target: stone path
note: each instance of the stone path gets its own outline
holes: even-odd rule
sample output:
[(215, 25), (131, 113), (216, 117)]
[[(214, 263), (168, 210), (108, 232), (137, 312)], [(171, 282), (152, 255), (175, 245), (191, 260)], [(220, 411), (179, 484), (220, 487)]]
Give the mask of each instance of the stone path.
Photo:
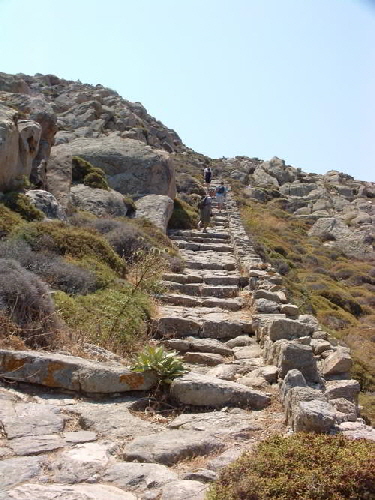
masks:
[[(0, 352), (0, 369), (4, 380), (0, 387), (0, 500), (16, 499), (107, 500), (203, 500), (208, 484), (216, 478), (219, 470), (271, 433), (285, 433), (284, 411), (278, 399), (278, 378), (282, 373), (281, 398), (284, 404), (288, 423), (296, 429), (328, 427), (340, 421), (342, 432), (354, 435), (373, 431), (357, 418), (356, 396), (359, 384), (343, 376), (348, 367), (348, 354), (333, 345), (312, 317), (298, 316), (298, 307), (288, 303), (281, 287), (281, 277), (261, 262), (244, 231), (235, 205), (229, 200), (227, 213), (216, 215), (207, 235), (197, 231), (177, 231), (171, 236), (187, 263), (183, 272), (164, 274), (165, 293), (160, 298), (160, 312), (153, 325), (155, 334), (166, 347), (180, 351), (190, 372), (172, 383), (171, 393), (176, 402), (176, 411), (153, 411), (146, 389), (153, 384), (152, 378), (130, 373), (124, 366), (114, 361), (100, 364), (61, 355), (43, 355), (37, 360), (28, 352)], [(62, 393), (63, 388), (96, 394), (106, 384), (109, 392), (119, 391), (105, 398), (77, 396), (76, 392)], [(21, 378), (40, 385), (20, 383)], [(49, 389), (41, 385), (52, 385), (60, 390)], [(321, 373), (328, 379), (323, 386)]]

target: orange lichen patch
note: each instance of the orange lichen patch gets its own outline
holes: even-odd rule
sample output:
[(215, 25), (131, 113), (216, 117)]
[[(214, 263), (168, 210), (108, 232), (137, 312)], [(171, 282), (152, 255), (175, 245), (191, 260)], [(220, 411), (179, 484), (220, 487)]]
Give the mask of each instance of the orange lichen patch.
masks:
[(6, 372), (14, 372), (21, 368), (25, 365), (26, 361), (26, 359), (16, 358), (8, 356), (5, 356), (2, 363), (3, 370), (1, 371)]
[(54, 377), (55, 372), (62, 369), (66, 366), (63, 362), (55, 361), (50, 361), (47, 367), (47, 374), (45, 378), (41, 381), (42, 384), (47, 386), (50, 387), (58, 387), (61, 385), (56, 382), (56, 381)]
[(127, 374), (124, 374), (120, 376), (120, 381), (121, 383), (125, 383), (132, 389), (136, 389), (144, 383), (144, 378), (142, 374), (138, 373), (131, 373)]

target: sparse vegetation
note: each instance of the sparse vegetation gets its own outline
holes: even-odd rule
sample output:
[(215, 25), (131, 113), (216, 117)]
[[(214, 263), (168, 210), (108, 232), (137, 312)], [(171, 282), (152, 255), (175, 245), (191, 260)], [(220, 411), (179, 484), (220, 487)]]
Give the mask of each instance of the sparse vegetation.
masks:
[(73, 182), (83, 183), (85, 185), (93, 188), (100, 189), (109, 190), (109, 188), (104, 171), (102, 169), (94, 167), (91, 163), (75, 155), (72, 159), (72, 178)]
[(347, 439), (342, 436), (334, 436), (300, 433), (286, 438), (280, 436), (272, 437), (261, 443), (254, 452), (246, 453), (222, 472), (217, 482), (211, 487), (207, 496), (207, 500), (268, 500), (277, 499), (289, 500), (293, 499), (310, 500), (362, 500), (375, 498), (375, 443), (363, 440), (355, 441)]
[(17, 226), (22, 224), (23, 220), (21, 216), (4, 205), (0, 201), (0, 238), (6, 236), (12, 232)]
[(198, 215), (197, 211), (192, 208), (189, 204), (177, 198), (174, 201), (174, 209), (168, 225), (168, 229), (187, 229), (196, 228), (198, 221)]
[(18, 192), (8, 192), (1, 198), (1, 202), (7, 207), (14, 212), (19, 214), (21, 217), (27, 221), (39, 221), (44, 219), (44, 214), (38, 209), (33, 205), (29, 197), (22, 193)]
[(163, 347), (149, 346), (139, 353), (133, 368), (132, 366), (133, 371), (140, 372), (154, 371), (162, 384), (170, 384), (174, 379), (183, 375), (188, 370), (185, 370), (181, 358), (178, 356), (176, 351), (166, 351)]

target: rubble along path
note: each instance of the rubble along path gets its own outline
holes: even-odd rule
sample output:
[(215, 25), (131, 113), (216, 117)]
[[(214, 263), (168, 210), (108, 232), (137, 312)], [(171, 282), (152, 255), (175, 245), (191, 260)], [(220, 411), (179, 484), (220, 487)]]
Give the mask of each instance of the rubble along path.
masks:
[[(0, 389), (0, 499), (129, 500), (133, 499), (196, 500), (203, 499), (209, 482), (216, 478), (218, 471), (256, 443), (273, 433), (284, 432), (284, 414), (275, 396), (276, 367), (265, 365), (253, 333), (248, 291), (243, 289), (247, 282), (239, 272), (228, 228), (228, 213), (217, 214), (216, 208), (213, 223), (207, 234), (197, 231), (178, 231), (171, 235), (187, 264), (182, 273), (168, 273), (163, 276), (166, 292), (161, 298), (160, 313), (154, 325), (163, 344), (180, 352), (190, 372), (173, 383), (171, 393), (181, 406), (182, 412), (174, 417), (143, 411), (147, 396), (145, 392), (132, 392), (110, 396), (95, 398), (43, 388), (40, 384), (74, 390), (76, 386), (90, 390), (125, 379), (129, 389), (147, 388), (148, 381), (143, 379), (143, 386), (133, 387), (134, 381), (128, 373), (117, 375), (123, 366), (110, 361), (102, 365), (77, 358), (55, 354), (1, 352), (2, 375), (8, 369)], [(53, 375), (56, 365), (65, 367), (64, 377)], [(20, 380), (39, 383), (33, 385)]]

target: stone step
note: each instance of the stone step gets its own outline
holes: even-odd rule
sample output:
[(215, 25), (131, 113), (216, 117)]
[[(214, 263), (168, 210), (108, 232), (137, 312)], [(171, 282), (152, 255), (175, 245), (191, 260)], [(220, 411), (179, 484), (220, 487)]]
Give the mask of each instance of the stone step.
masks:
[(160, 308), (159, 317), (153, 321), (153, 326), (154, 330), (158, 335), (179, 338), (190, 336), (202, 338), (231, 339), (246, 334), (252, 334), (253, 330), (251, 318), (247, 317), (240, 312), (227, 312), (217, 309), (211, 309), (206, 307), (192, 308), (177, 306), (164, 306)]
[(223, 240), (230, 240), (230, 234), (227, 232), (215, 231), (211, 231), (208, 233), (203, 233), (197, 230), (179, 230), (174, 232), (170, 234), (170, 239), (175, 239), (188, 238), (198, 236), (202, 238), (213, 238)]
[(217, 261), (207, 262), (200, 260), (193, 259), (189, 257), (185, 258), (185, 264), (187, 268), (192, 269), (199, 270), (203, 269), (208, 270), (226, 270), (230, 271), (235, 270), (236, 267), (235, 262), (221, 262)]
[(231, 245), (223, 244), (189, 242), (185, 240), (175, 240), (175, 244), (178, 248), (183, 249), (194, 251), (205, 251), (226, 252), (233, 252), (233, 248)]
[(243, 300), (241, 297), (227, 298), (220, 298), (214, 297), (208, 298), (202, 297), (198, 297), (175, 293), (177, 294), (167, 294), (156, 297), (163, 302), (173, 305), (179, 305), (189, 307), (197, 307), (220, 308), (225, 310), (236, 311), (240, 310), (243, 306)]
[(225, 286), (220, 286), (208, 285), (196, 283), (187, 283), (187, 284), (175, 282), (165, 281), (160, 282), (165, 288), (187, 295), (197, 296), (204, 297), (218, 297), (223, 298), (236, 296), (238, 293), (238, 286), (229, 285)]
[(239, 286), (241, 279), (241, 277), (237, 274), (230, 275), (226, 274), (203, 274), (205, 273), (198, 274), (188, 273), (190, 274), (174, 273), (164, 273), (162, 277), (164, 281), (170, 282), (174, 282), (182, 284), (201, 283), (201, 284), (221, 286), (221, 285), (225, 286), (230, 285), (235, 286)]

